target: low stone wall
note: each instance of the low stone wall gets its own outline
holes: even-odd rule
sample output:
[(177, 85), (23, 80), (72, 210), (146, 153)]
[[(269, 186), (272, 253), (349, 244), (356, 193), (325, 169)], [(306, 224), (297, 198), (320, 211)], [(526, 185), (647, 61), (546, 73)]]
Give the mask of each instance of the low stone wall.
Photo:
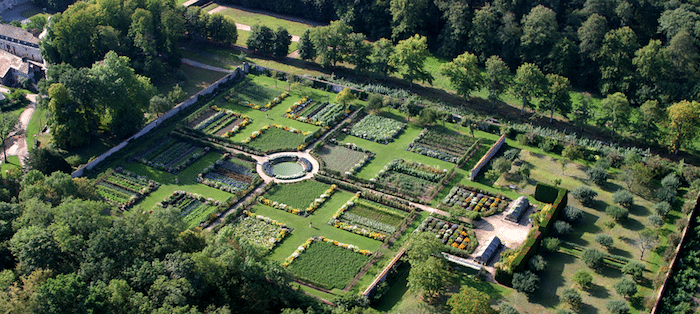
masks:
[(374, 290), (379, 283), (385, 280), (388, 273), (392, 268), (397, 261), (405, 254), (405, 249), (403, 249), (397, 253), (397, 254), (390, 262), (375, 279), (364, 291), (362, 294), (364, 297), (368, 297)]
[(127, 145), (131, 141), (140, 137), (148, 133), (165, 121), (179, 113), (185, 109), (196, 103), (200, 96), (212, 93), (219, 85), (240, 77), (238, 76), (247, 74), (239, 67), (234, 71), (203, 90), (177, 105), (161, 116), (145, 126), (138, 132), (93, 160), (84, 166), (72, 173), (73, 178), (79, 177), (83, 175), (85, 170), (91, 170), (100, 163), (113, 154), (117, 152)]
[(490, 160), (498, 151), (505, 142), (506, 135), (504, 133), (494, 144), (490, 149), (479, 161), (471, 170), (470, 180), (473, 182), (480, 171)]

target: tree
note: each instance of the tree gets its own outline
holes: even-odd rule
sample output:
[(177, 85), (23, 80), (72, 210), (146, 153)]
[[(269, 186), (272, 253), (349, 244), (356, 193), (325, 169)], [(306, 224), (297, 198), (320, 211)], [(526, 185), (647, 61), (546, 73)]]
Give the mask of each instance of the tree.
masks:
[(638, 261), (634, 260), (630, 260), (622, 269), (622, 273), (631, 275), (637, 282), (641, 281), (643, 278), (643, 274), (645, 269), (645, 265), (642, 263)]
[(570, 288), (566, 288), (562, 290), (561, 299), (561, 301), (569, 305), (572, 309), (576, 309), (580, 308), (582, 302), (582, 298), (580, 294), (576, 289)]
[(287, 56), (289, 49), (289, 47), (292, 41), (292, 35), (288, 32), (286, 28), (280, 26), (274, 34), (273, 38), (272, 49), (272, 55), (277, 58), (283, 58)]
[(500, 174), (506, 173), (509, 172), (512, 167), (513, 162), (503, 157), (498, 157), (500, 158), (496, 158), (493, 162), (493, 169), (494, 169)]
[(462, 95), (466, 99), (470, 96), (472, 92), (481, 88), (484, 82), (483, 76), (477, 66), (478, 59), (475, 55), (468, 52), (464, 52), (450, 62), (442, 64), (439, 69), (439, 73), (447, 77), (458, 95)]
[(391, 63), (391, 58), (394, 53), (394, 47), (393, 43), (389, 40), (385, 38), (381, 38), (374, 43), (373, 51), (371, 57), (371, 66), (372, 70), (375, 74), (380, 76), (386, 78), (389, 73), (396, 72), (396, 67)]
[(672, 105), (667, 108), (667, 126), (671, 147), (676, 155), (679, 150), (697, 136), (700, 125), (700, 103), (696, 101), (692, 101), (683, 100)]
[(597, 59), (600, 65), (601, 78), (600, 83), (600, 90), (602, 94), (607, 95), (620, 92), (628, 95), (633, 89), (635, 71), (632, 60), (635, 52), (639, 48), (636, 35), (632, 29), (628, 27), (623, 27), (608, 32), (604, 37)]
[(43, 30), (47, 23), (47, 18), (41, 15), (35, 15), (31, 17), (30, 16), (29, 21), (26, 25), (28, 31), (32, 32), (35, 36), (38, 36)]
[(627, 278), (624, 278), (619, 281), (613, 285), (613, 287), (617, 293), (624, 297), (624, 298), (628, 299), (637, 293), (638, 289), (637, 286), (635, 282)]
[(336, 102), (345, 106), (349, 103), (353, 102), (357, 97), (349, 88), (345, 87), (343, 90), (336, 95)]
[(537, 65), (530, 63), (524, 63), (518, 67), (512, 88), (514, 95), (522, 99), (521, 115), (524, 114), (524, 111), (531, 98), (535, 97), (539, 97), (543, 94), (547, 81), (545, 76)]
[(510, 73), (510, 69), (506, 63), (497, 55), (492, 55), (485, 61), (485, 73), (484, 86), (487, 90), (488, 98), (492, 103), (494, 107), (497, 100), (498, 101), (502, 95), (511, 86), (512, 82)]
[(470, 50), (480, 58), (478, 59), (482, 61), (498, 53), (499, 44), (498, 31), (500, 16), (499, 18), (498, 8), (487, 2), (483, 7), (474, 11), (474, 15), (472, 19), (471, 28), (469, 32), (468, 46)]
[(650, 39), (649, 43), (635, 52), (635, 56), (632, 61), (633, 64), (636, 68), (637, 79), (639, 86), (637, 89), (637, 97), (640, 101), (643, 100), (657, 99), (662, 95), (668, 94), (666, 86), (667, 82), (671, 79), (673, 69), (673, 65), (665, 47), (663, 45), (660, 40)]
[(46, 175), (49, 175), (57, 170), (65, 173), (71, 173), (72, 169), (71, 167), (59, 153), (53, 150), (41, 147), (30, 151), (24, 161), (25, 167), (31, 170), (37, 170)]
[(589, 289), (592, 285), (593, 278), (591, 274), (586, 271), (582, 269), (578, 269), (572, 278), (572, 281), (577, 284), (577, 285), (583, 289)]
[(423, 25), (427, 22), (427, 15), (430, 3), (428, 0), (390, 0), (390, 10), (392, 17), (392, 38), (395, 40), (408, 39), (411, 34), (415, 34), (424, 29)]
[(543, 271), (546, 267), (547, 263), (541, 255), (535, 255), (528, 261), (528, 265), (532, 271), (533, 270), (539, 272)]
[(173, 88), (173, 90), (168, 93), (167, 97), (170, 101), (171, 103), (175, 104), (179, 103), (184, 100), (187, 96), (187, 93), (181, 88), (179, 84), (176, 84)]
[(617, 206), (610, 206), (606, 207), (605, 212), (609, 217), (618, 222), (622, 221), (627, 219), (629, 215), (629, 211), (625, 208)]
[(459, 293), (455, 294), (447, 301), (447, 305), (452, 308), (451, 313), (454, 314), (494, 314), (495, 312), (490, 305), (491, 299), (489, 295), (474, 288), (467, 286), (462, 286)]
[(591, 115), (591, 111), (588, 105), (590, 101), (591, 97), (590, 93), (583, 92), (581, 101), (573, 103), (569, 118), (572, 123), (579, 126), (581, 131), (583, 128), (587, 124), (589, 119)]
[(669, 202), (662, 201), (657, 203), (652, 206), (654, 210), (659, 216), (664, 217), (667, 215), (671, 208), (671, 206)]
[(613, 238), (609, 235), (605, 234), (597, 234), (594, 239), (597, 242), (607, 250), (610, 250), (614, 242)]
[(573, 161), (584, 158), (585, 149), (581, 146), (573, 144), (569, 145), (566, 145), (562, 151), (562, 157), (569, 160)]
[(422, 125), (429, 125), (434, 124), (437, 120), (442, 120), (444, 125), (444, 118), (446, 113), (435, 108), (431, 107), (424, 107), (420, 112), (417, 122)]
[(633, 195), (627, 190), (617, 190), (613, 195), (613, 203), (615, 203), (627, 208), (631, 207), (633, 205), (634, 201)]
[(409, 289), (416, 292), (422, 291), (423, 296), (430, 299), (442, 293), (446, 287), (446, 284), (451, 275), (443, 257), (429, 256), (427, 259), (419, 262), (412, 262), (410, 271), (407, 280)]
[(593, 248), (587, 248), (582, 251), (581, 258), (588, 267), (595, 269), (601, 268), (604, 264), (604, 253), (603, 253), (597, 249)]
[(594, 198), (598, 196), (598, 193), (593, 190), (590, 188), (584, 185), (583, 185), (576, 188), (575, 188), (571, 191), (571, 195), (585, 206), (587, 206), (591, 204)]
[(643, 192), (649, 187), (650, 181), (653, 176), (650, 169), (642, 162), (638, 162), (630, 165), (626, 164), (622, 166), (621, 171), (618, 175), (618, 179), (624, 182), (629, 190), (639, 194)]
[(589, 168), (586, 172), (590, 180), (599, 186), (608, 181), (609, 175), (606, 170), (603, 169), (599, 167), (592, 167), (594, 168)]
[(547, 251), (552, 252), (556, 252), (558, 251), (562, 241), (557, 238), (548, 237), (543, 240), (543, 246)]
[(577, 31), (578, 37), (580, 41), (579, 48), (581, 55), (593, 60), (597, 59), (599, 50), (602, 44), (603, 39), (605, 35), (609, 30), (605, 17), (595, 13), (590, 15), (586, 21), (582, 24)]
[(350, 33), (348, 39), (345, 60), (349, 63), (355, 66), (355, 70), (362, 72), (369, 71), (370, 69), (371, 60), (369, 58), (373, 51), (373, 47), (370, 43), (366, 42), (366, 36), (361, 33)]
[(625, 127), (628, 123), (628, 119), (631, 109), (629, 102), (624, 94), (617, 91), (616, 93), (608, 95), (600, 104), (599, 119), (600, 123), (610, 128), (613, 136), (615, 135), (615, 130), (621, 127)]
[(0, 141), (2, 141), (3, 149), (3, 162), (7, 163), (7, 155), (6, 148), (7, 143), (6, 142), (10, 135), (10, 134), (15, 132), (20, 129), (18, 122), (18, 116), (14, 114), (8, 112), (6, 113), (0, 113)]
[(411, 88), (414, 80), (425, 82), (432, 84), (433, 76), (430, 72), (425, 69), (425, 61), (429, 54), (427, 43), (427, 38), (423, 36), (415, 35), (399, 42), (395, 49), (394, 53), (391, 57), (391, 62), (395, 67), (403, 70), (402, 75), (409, 80)]
[(659, 235), (657, 231), (649, 228), (646, 228), (638, 232), (638, 237), (635, 242), (635, 246), (640, 250), (640, 260), (643, 260), (643, 257), (646, 251), (654, 248), (659, 239)]
[(555, 111), (565, 116), (571, 111), (571, 98), (570, 96), (571, 86), (567, 78), (556, 74), (547, 74), (546, 78), (548, 82), (548, 86), (544, 91), (544, 98), (541, 104), (543, 108), (549, 107), (550, 115), (550, 124), (553, 120), (553, 115)]
[(326, 26), (313, 28), (310, 34), (311, 41), (313, 42), (316, 53), (320, 58), (321, 64), (325, 67), (331, 66), (335, 67), (336, 63), (343, 60), (344, 51), (346, 50), (348, 37), (351, 32), (351, 27), (346, 24), (342, 21), (332, 21), (330, 25)]
[(422, 232), (420, 233), (412, 234), (406, 244), (406, 254), (411, 262), (419, 262), (427, 260), (431, 256), (437, 256), (441, 252), (443, 245), (440, 240), (436, 239), (434, 235), (428, 232)]
[(522, 35), (520, 39), (520, 48), (522, 52), (522, 60), (526, 62), (531, 62), (541, 67), (545, 65), (545, 61), (551, 48), (558, 40), (559, 33), (557, 31), (558, 26), (556, 18), (556, 13), (543, 5), (539, 5), (531, 9), (531, 10), (522, 20)]
[(384, 99), (381, 95), (377, 94), (370, 94), (367, 99), (367, 109), (371, 112), (376, 113), (380, 111), (384, 105), (383, 101)]
[[(222, 43), (226, 45), (232, 45), (236, 43), (238, 38), (238, 34), (235, 22), (232, 17), (220, 13), (216, 13), (211, 15), (208, 21), (207, 26), (207, 32), (210, 39), (216, 42)], [(168, 22), (163, 24), (168, 25)]]
[(535, 292), (538, 288), (539, 277), (535, 274), (529, 271), (527, 271), (520, 273), (516, 273), (513, 275), (512, 286), (516, 291), (526, 294), (531, 294)]
[(297, 49), (299, 53), (299, 57), (303, 60), (311, 60), (315, 59), (316, 55), (316, 51), (313, 43), (311, 39), (310, 29), (306, 29), (300, 38), (298, 44)]
[(681, 183), (678, 177), (673, 173), (669, 173), (671, 174), (666, 175), (661, 181), (662, 186), (671, 189), (676, 190), (681, 187)]
[(87, 292), (87, 287), (85, 282), (81, 281), (74, 272), (69, 274), (60, 274), (55, 278), (50, 278), (40, 286), (37, 295), (39, 307), (43, 313), (65, 313), (65, 309), (76, 309), (76, 312), (84, 311), (84, 304)]
[(166, 112), (172, 108), (174, 104), (170, 99), (161, 95), (156, 95), (151, 98), (149, 106), (149, 112), (158, 115)]
[(89, 112), (82, 111), (80, 105), (70, 97), (69, 91), (63, 84), (55, 83), (50, 86), (48, 95), (49, 99), (48, 108), (52, 114), (48, 122), (53, 140), (57, 147), (62, 148), (68, 148), (84, 146), (90, 143), (91, 137), (88, 118)]
[(611, 300), (606, 303), (606, 307), (611, 314), (627, 314), (631, 311), (626, 301), (620, 300)]
[(273, 30), (266, 26), (257, 24), (252, 26), (249, 37), (246, 41), (246, 45), (249, 50), (255, 53), (265, 54), (268, 55), (274, 53), (275, 34)]
[(579, 221), (583, 219), (583, 212), (581, 209), (571, 206), (566, 206), (563, 211), (563, 219), (564, 219), (569, 222), (574, 223)]
[(573, 227), (568, 223), (564, 221), (556, 221), (554, 224), (554, 228), (555, 232), (559, 235), (565, 235), (569, 234), (573, 232)]

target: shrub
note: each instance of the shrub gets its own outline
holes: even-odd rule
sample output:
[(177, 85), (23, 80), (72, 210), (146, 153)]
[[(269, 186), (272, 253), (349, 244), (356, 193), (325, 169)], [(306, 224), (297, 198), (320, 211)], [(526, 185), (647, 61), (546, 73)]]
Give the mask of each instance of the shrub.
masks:
[(516, 273), (513, 275), (512, 286), (515, 290), (522, 293), (529, 294), (533, 293), (537, 290), (538, 286), (539, 277), (535, 274), (529, 271), (526, 271), (521, 273)]
[(625, 208), (617, 206), (608, 206), (605, 211), (606, 214), (614, 220), (618, 222), (627, 219), (629, 215), (629, 211)]
[(580, 209), (575, 207), (569, 206), (568, 206), (564, 208), (563, 214), (563, 218), (567, 221), (573, 223), (578, 221), (582, 219), (583, 217), (583, 211)]
[(512, 166), (512, 161), (509, 160), (504, 157), (499, 157), (499, 158), (494, 159), (492, 168), (495, 170), (499, 173), (505, 173), (509, 172)]
[(653, 215), (652, 215), (648, 218), (649, 220), (650, 225), (655, 228), (659, 228), (664, 225), (664, 221), (662, 217), (656, 214), (655, 214)]
[(498, 312), (501, 314), (519, 314), (519, 312), (509, 304), (507, 303), (500, 303), (498, 307)]
[(380, 110), (383, 106), (383, 102), (384, 98), (380, 95), (376, 94), (370, 94), (367, 100), (367, 108), (372, 111), (376, 111)]
[(588, 266), (593, 269), (598, 269), (602, 267), (604, 263), (603, 258), (604, 260), (604, 253), (597, 249), (593, 248), (586, 248), (582, 253), (581, 258), (584, 262)]
[(584, 155), (584, 148), (580, 146), (576, 145), (568, 145), (563, 149), (562, 154), (562, 156), (567, 159), (572, 160), (583, 159)]
[(607, 157), (602, 157), (596, 160), (595, 165), (594, 163), (594, 168), (600, 168), (606, 170), (610, 168), (613, 162), (610, 157), (609, 157), (605, 156)]
[(645, 268), (644, 264), (640, 262), (635, 260), (630, 260), (622, 269), (623, 273), (631, 275), (634, 279), (634, 280), (639, 281), (643, 279), (643, 273)]
[(533, 270), (539, 272), (543, 271), (546, 267), (547, 263), (541, 255), (536, 255), (529, 259), (528, 265), (532, 271)]
[(556, 252), (558, 251), (561, 244), (561, 241), (557, 238), (548, 237), (548, 238), (543, 239), (542, 243), (544, 248), (548, 251), (551, 252)]
[(531, 146), (537, 142), (537, 136), (535, 133), (529, 132), (531, 133), (522, 134), (518, 134), (516, 137), (516, 141), (520, 144), (528, 146)]
[(555, 150), (558, 144), (558, 141), (554, 139), (550, 138), (546, 138), (539, 143), (538, 147), (544, 151), (545, 152), (551, 152)]
[(606, 303), (606, 307), (608, 311), (612, 314), (626, 314), (630, 312), (630, 308), (627, 303), (623, 300), (611, 300)]
[(680, 186), (681, 184), (679, 178), (673, 173), (667, 175), (663, 178), (661, 182), (662, 186), (673, 190), (677, 190)]
[(481, 217), (480, 213), (476, 211), (467, 211), (465, 217), (471, 220), (479, 220)]
[(628, 208), (633, 205), (634, 200), (632, 195), (629, 191), (625, 190), (619, 190), (613, 194), (613, 202), (622, 206)]
[(577, 314), (573, 311), (568, 309), (561, 308), (559, 309), (554, 313), (557, 314)]
[(562, 290), (561, 299), (561, 301), (568, 304), (571, 308), (575, 309), (579, 308), (582, 302), (582, 298), (580, 294), (576, 289), (570, 288), (566, 288)]
[(674, 201), (677, 194), (676, 190), (671, 189), (666, 187), (662, 187), (657, 190), (656, 194), (656, 198), (661, 202), (666, 202), (670, 204)]
[(671, 205), (667, 202), (663, 201), (665, 202), (659, 202), (653, 205), (653, 208), (656, 213), (660, 216), (664, 217), (667, 215), (671, 208)]
[(591, 181), (595, 183), (596, 185), (600, 185), (604, 183), (608, 180), (609, 176), (609, 175), (605, 169), (598, 167), (594, 167), (587, 170), (586, 173)]
[(612, 246), (614, 242), (613, 238), (609, 235), (605, 234), (597, 234), (594, 239), (594, 240), (607, 249), (608, 249)]
[(554, 229), (557, 234), (561, 235), (565, 235), (569, 234), (573, 232), (573, 227), (568, 223), (564, 221), (556, 221), (554, 224)]
[(638, 289), (636, 283), (628, 278), (624, 278), (619, 281), (613, 285), (613, 287), (617, 293), (624, 297), (625, 298), (629, 298), (637, 293)]
[(572, 279), (577, 285), (583, 289), (589, 289), (592, 285), (593, 278), (591, 274), (586, 271), (582, 269), (581, 269), (576, 272), (572, 278)]
[(519, 158), (520, 150), (515, 148), (511, 149), (510, 149), (504, 152), (503, 157), (508, 160), (513, 161), (514, 161)]
[(585, 206), (587, 206), (591, 204), (594, 198), (598, 196), (598, 195), (599, 194), (589, 187), (584, 185), (583, 185), (573, 189), (570, 194), (577, 200), (583, 204)]

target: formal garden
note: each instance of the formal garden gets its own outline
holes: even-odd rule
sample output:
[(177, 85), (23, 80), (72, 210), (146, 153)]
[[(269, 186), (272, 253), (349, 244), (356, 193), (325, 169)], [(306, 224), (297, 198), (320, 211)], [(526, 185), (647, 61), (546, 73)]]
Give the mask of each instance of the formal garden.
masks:
[[(495, 282), (486, 284), (492, 296), (527, 312), (564, 308), (585, 311), (603, 311), (611, 299), (620, 300), (634, 312), (643, 310), (651, 298), (656, 279), (683, 213), (671, 197), (665, 210), (658, 202), (666, 190), (657, 182), (636, 180), (628, 166), (645, 162), (643, 157), (611, 157), (584, 150), (572, 154), (567, 144), (558, 140), (552, 144), (547, 137), (511, 129), (504, 144), (473, 182), (469, 180), (472, 168), (499, 138), (500, 129), (470, 130), (456, 123), (421, 125), (392, 107), (370, 113), (362, 112), (362, 101), (341, 105), (334, 103), (332, 94), (311, 88), (292, 88), (291, 84), (261, 75), (250, 75), (187, 113), (179, 123), (140, 144), (115, 171), (102, 172), (97, 183), (100, 196), (127, 211), (133, 205), (144, 211), (157, 206), (178, 209), (189, 228), (208, 227), (225, 213), (230, 213), (214, 230), (235, 235), (267, 252), (268, 257), (286, 268), (298, 281), (300, 290), (327, 299), (363, 291), (415, 233), (429, 233), (442, 243), (441, 251), (469, 259), (481, 244), (477, 236), (481, 219), (498, 219), (511, 201), (525, 194), (536, 207), (535, 214), (520, 220), (534, 225), (523, 245), (510, 246), (488, 265), (496, 265), (496, 281), (516, 290), (505, 290)], [(385, 307), (391, 294), (394, 310), (408, 305), (421, 296), (405, 290), (406, 271), (392, 275), (374, 303)], [(312, 170), (311, 162), (294, 154), (300, 151), (310, 152), (322, 167), (314, 178), (292, 183), (265, 182), (256, 171), (257, 158), (280, 152), (260, 166), (267, 177), (284, 180), (299, 178)], [(535, 186), (540, 182), (569, 191), (568, 206), (562, 209), (536, 196)], [(622, 294), (613, 287), (628, 273), (633, 277), (634, 293)], [(453, 217), (433, 215), (417, 209), (417, 203), (447, 212)], [(579, 284), (581, 270), (591, 277), (592, 284)], [(657, 236), (643, 245), (639, 240), (652, 231)], [(572, 305), (568, 300), (571, 294), (578, 294), (581, 301)], [(590, 253), (600, 257), (600, 262), (589, 262)], [(525, 279), (535, 286), (521, 284)], [(465, 270), (472, 278), (477, 273)]]

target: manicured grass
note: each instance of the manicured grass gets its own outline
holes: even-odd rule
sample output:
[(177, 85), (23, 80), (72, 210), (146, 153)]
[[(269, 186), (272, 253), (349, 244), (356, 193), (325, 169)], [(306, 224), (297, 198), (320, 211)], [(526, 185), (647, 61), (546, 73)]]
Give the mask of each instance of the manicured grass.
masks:
[(237, 23), (253, 26), (257, 24), (264, 25), (274, 30), (281, 26), (287, 29), (290, 34), (301, 36), (305, 30), (313, 27), (312, 25), (291, 21), (266, 15), (246, 11), (232, 8), (228, 8), (218, 13), (232, 17), (235, 21)]
[(259, 136), (252, 140), (251, 140), (249, 145), (264, 152), (281, 149), (288, 151), (294, 150), (302, 144), (303, 144), (306, 136), (300, 133), (295, 133), (283, 130), (275, 127), (271, 127), (263, 132)]
[(315, 152), (321, 157), (325, 165), (325, 168), (343, 173), (352, 170), (356, 164), (367, 156), (367, 154), (363, 152), (353, 150), (342, 146), (334, 145), (326, 145), (319, 149)]
[(271, 200), (286, 204), (295, 208), (306, 208), (312, 202), (327, 190), (330, 186), (320, 182), (311, 180), (306, 180), (298, 183), (286, 184), (278, 184), (265, 194), (265, 197)]
[(34, 147), (33, 142), (34, 144), (35, 136), (39, 134), (45, 125), (48, 119), (47, 120), (46, 114), (47, 110), (43, 108), (36, 108), (27, 126), (26, 133), (26, 138), (27, 148), (31, 151)]
[[(385, 207), (375, 203), (367, 201), (361, 200), (363, 201), (358, 201), (352, 209), (347, 212), (377, 221), (381, 223), (388, 224), (397, 227), (403, 220), (406, 216), (406, 214), (402, 212), (391, 210)], [(372, 207), (373, 206), (379, 207), (385, 209), (385, 211), (381, 211), (373, 210)]]
[(20, 169), (21, 171), (21, 164), (18, 156), (7, 156), (7, 161), (2, 163), (1, 167), (0, 165), (0, 171), (4, 174), (6, 170), (7, 171), (11, 169)]
[(357, 273), (364, 264), (369, 260), (368, 256), (337, 246), (330, 242), (314, 241), (299, 257), (290, 264), (287, 268), (291, 273), (300, 278), (327, 289), (343, 289), (348, 283)]
[(299, 164), (295, 162), (283, 162), (285, 163), (280, 163), (275, 165), (273, 169), (273, 173), (278, 176), (289, 176), (303, 172), (303, 167)]
[(213, 83), (227, 75), (226, 73), (211, 71), (182, 64), (179, 69), (187, 79), (184, 81), (178, 81), (174, 75), (167, 75), (164, 77), (152, 81), (160, 93), (166, 94), (173, 89), (176, 84), (178, 84), (188, 96), (192, 96)]

